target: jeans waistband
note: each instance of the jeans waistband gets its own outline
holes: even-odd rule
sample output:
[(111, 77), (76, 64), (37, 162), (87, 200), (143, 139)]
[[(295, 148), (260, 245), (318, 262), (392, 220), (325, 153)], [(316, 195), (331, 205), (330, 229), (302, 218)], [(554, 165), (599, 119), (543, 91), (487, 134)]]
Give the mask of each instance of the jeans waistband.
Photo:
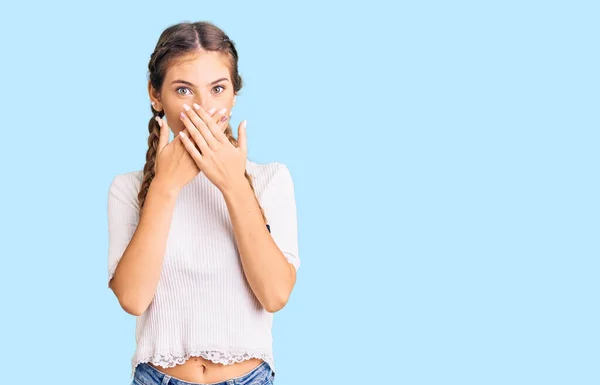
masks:
[(202, 383), (185, 381), (169, 375), (155, 368), (147, 363), (141, 363), (135, 368), (134, 379), (134, 384), (139, 385), (248, 385), (253, 383), (257, 383), (257, 378), (261, 383), (268, 378), (274, 379), (274, 374), (268, 362), (264, 361), (251, 371), (243, 375), (226, 380), (214, 383)]

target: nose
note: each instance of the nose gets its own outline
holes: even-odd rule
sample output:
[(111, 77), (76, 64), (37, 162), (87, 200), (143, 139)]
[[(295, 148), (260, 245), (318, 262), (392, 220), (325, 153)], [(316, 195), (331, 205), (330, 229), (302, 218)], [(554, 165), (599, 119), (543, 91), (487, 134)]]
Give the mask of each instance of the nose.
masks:
[(200, 95), (195, 98), (194, 102), (204, 109), (206, 111), (210, 110), (213, 107), (211, 103), (209, 98), (202, 95)]

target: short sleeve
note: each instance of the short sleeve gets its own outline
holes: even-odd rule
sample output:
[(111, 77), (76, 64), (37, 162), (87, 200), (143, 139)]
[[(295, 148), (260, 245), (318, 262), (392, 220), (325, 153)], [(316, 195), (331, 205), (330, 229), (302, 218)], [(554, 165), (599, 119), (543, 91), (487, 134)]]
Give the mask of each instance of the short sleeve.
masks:
[(275, 163), (278, 165), (259, 200), (264, 211), (272, 238), (287, 259), (289, 263), (293, 264), (297, 270), (300, 265), (300, 261), (298, 253), (298, 232), (297, 215), (294, 186), (290, 171), (286, 165), (279, 163)]
[(139, 205), (137, 199), (137, 193), (136, 184), (131, 175), (123, 174), (118, 174), (113, 180), (109, 188), (108, 195), (108, 280), (109, 284), (115, 273), (118, 263), (132, 238), (139, 221)]

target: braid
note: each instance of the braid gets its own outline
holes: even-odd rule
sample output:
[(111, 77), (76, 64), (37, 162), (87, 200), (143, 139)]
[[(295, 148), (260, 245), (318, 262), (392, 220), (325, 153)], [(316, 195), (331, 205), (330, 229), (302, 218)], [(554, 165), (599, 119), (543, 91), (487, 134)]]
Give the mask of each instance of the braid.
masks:
[(160, 135), (160, 127), (155, 118), (157, 116), (164, 117), (164, 111), (157, 111), (152, 108), (153, 113), (153, 117), (150, 119), (148, 127), (149, 132), (148, 143), (148, 149), (146, 155), (146, 162), (143, 169), (143, 176), (141, 186), (138, 195), (139, 206), (141, 212), (143, 208), (148, 190), (155, 175), (155, 165)]

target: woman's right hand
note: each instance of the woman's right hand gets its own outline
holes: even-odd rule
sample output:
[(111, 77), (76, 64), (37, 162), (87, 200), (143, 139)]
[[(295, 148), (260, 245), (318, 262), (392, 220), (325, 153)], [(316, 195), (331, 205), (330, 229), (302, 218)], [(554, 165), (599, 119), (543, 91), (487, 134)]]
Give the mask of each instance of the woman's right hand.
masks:
[[(160, 133), (159, 142), (155, 162), (155, 179), (158, 179), (165, 183), (168, 189), (174, 189), (177, 193), (183, 187), (197, 176), (200, 171), (194, 160), (184, 146), (179, 135), (175, 135), (173, 140), (169, 143), (169, 136), (170, 128), (164, 119), (157, 117)], [(187, 135), (187, 128), (183, 131)]]

